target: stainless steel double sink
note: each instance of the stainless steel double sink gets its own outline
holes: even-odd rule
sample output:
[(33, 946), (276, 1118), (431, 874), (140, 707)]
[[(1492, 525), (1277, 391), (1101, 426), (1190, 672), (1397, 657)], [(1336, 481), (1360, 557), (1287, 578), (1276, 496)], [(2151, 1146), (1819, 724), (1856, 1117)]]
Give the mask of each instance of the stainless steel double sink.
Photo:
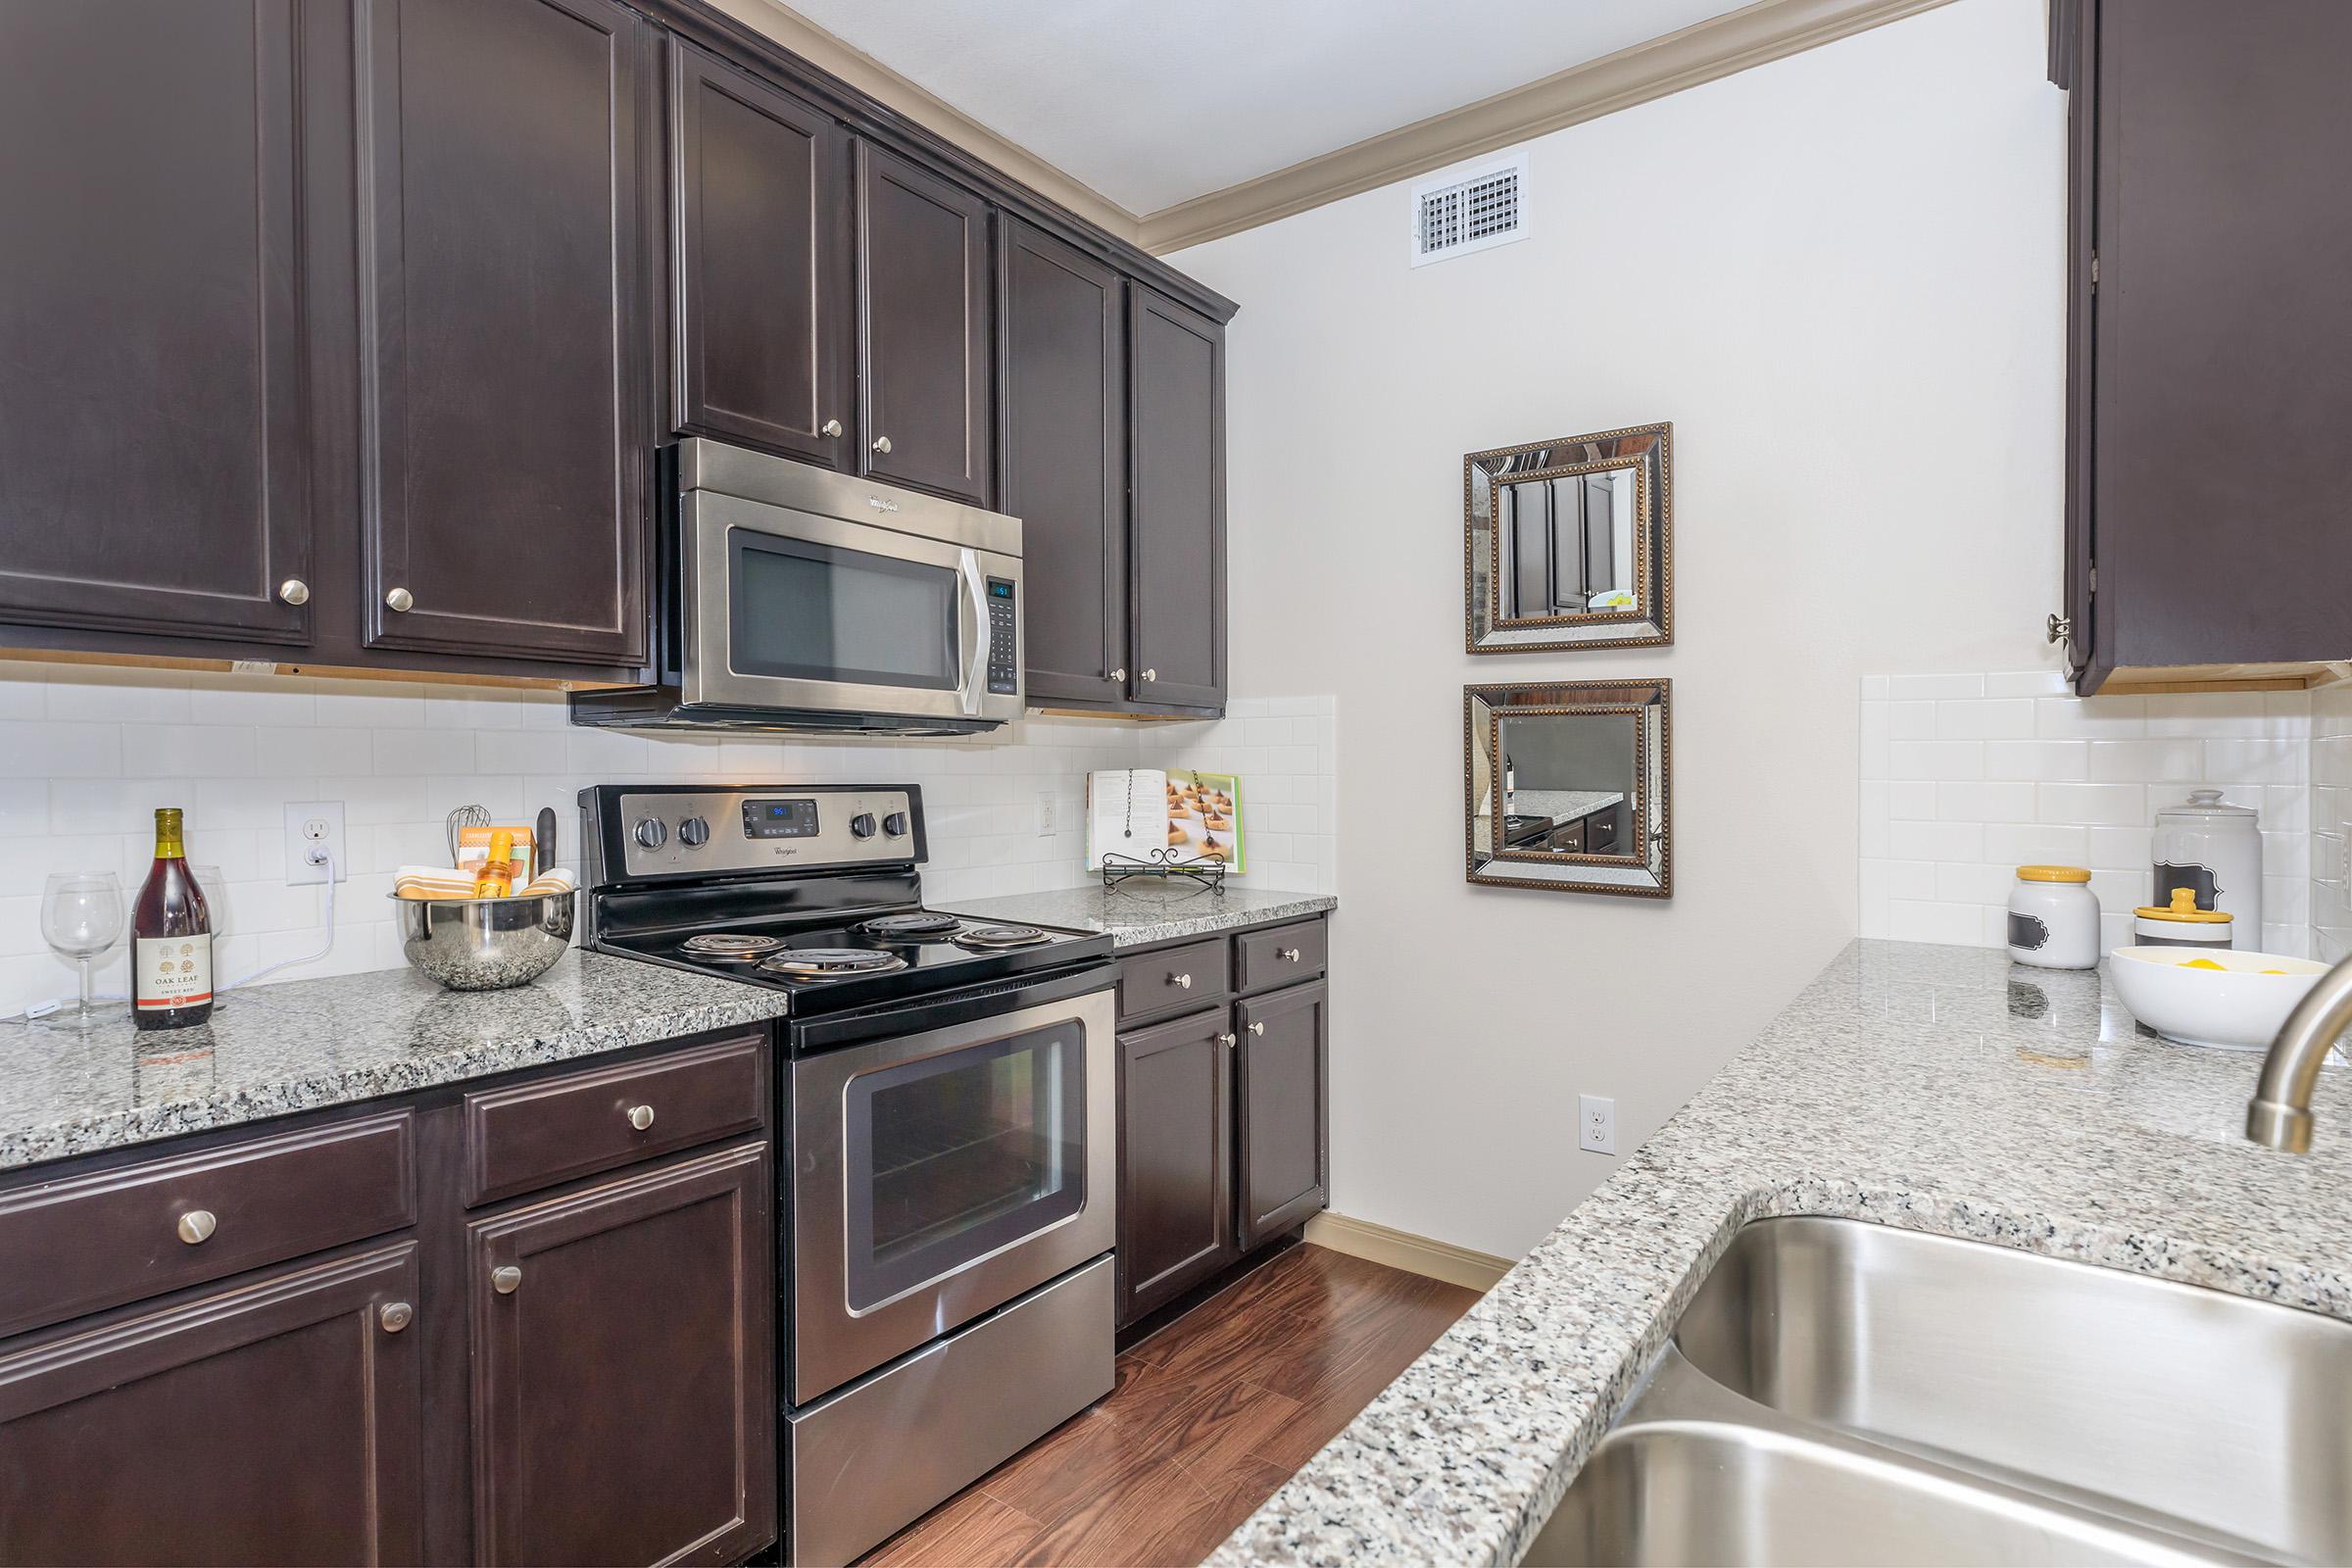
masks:
[(1836, 1218), (1780, 1218), (1745, 1225), (1702, 1286), (1617, 1423), (1599, 1444), (1528, 1552), (1533, 1564), (2344, 1563), (2352, 1560), (2352, 1323), (2233, 1296), (1996, 1247)]

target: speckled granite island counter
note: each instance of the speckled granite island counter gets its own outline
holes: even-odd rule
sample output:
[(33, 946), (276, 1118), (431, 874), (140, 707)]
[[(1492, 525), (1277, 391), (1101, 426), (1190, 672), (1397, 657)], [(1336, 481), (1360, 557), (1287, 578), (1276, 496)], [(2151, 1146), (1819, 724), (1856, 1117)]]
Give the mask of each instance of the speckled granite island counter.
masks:
[(1797, 1214), (1850, 1217), (2005, 1246), (2352, 1317), (2352, 1072), (2325, 1073), (2315, 1100), (2319, 1149), (2305, 1157), (2261, 1151), (2240, 1135), (2260, 1057), (2175, 1046), (2142, 1032), (2099, 973), (2013, 967), (2001, 952), (1867, 941), (1850, 945), (1777, 1019), (1219, 1549), (1213, 1563), (1514, 1563), (1526, 1549), (1736, 1230), (1752, 1218)]
[(1312, 916), (1337, 907), (1333, 896), (1259, 891), (1231, 886), (1220, 893), (1181, 879), (1162, 882), (1135, 878), (1109, 889), (1097, 886), (1040, 892), (954, 905), (956, 912), (1007, 921), (1033, 923), (1110, 933), (1117, 949), (1137, 948), (1217, 932)]
[(784, 1012), (785, 993), (619, 958), (573, 952), (529, 986), (504, 991), (458, 994), (407, 968), (233, 992), (208, 1024), (191, 1029), (139, 1033), (125, 1017), (83, 1035), (36, 1026), (0, 1026), (0, 1169), (389, 1095), (772, 1018)]

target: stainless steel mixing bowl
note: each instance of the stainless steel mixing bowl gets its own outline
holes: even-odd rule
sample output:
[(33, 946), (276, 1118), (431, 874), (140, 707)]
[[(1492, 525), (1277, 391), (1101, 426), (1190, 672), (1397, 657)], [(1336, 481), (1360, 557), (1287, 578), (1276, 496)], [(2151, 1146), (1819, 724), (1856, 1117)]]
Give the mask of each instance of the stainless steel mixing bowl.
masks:
[(525, 985), (552, 966), (567, 949), (574, 922), (576, 890), (560, 893), (490, 899), (394, 899), (404, 954), (410, 964), (449, 989), (464, 991), (506, 989)]

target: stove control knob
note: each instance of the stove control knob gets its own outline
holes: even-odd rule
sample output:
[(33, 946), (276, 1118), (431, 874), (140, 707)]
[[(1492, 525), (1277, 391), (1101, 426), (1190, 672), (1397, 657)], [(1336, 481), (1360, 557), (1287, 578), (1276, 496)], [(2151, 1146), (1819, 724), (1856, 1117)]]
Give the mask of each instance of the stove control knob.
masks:
[(682, 845), (689, 848), (700, 848), (709, 842), (710, 832), (709, 822), (698, 816), (690, 816), (680, 821), (677, 828), (678, 837)]
[(633, 835), (637, 844), (648, 850), (661, 850), (665, 844), (668, 837), (667, 827), (661, 819), (649, 818), (640, 819), (635, 825)]
[(887, 814), (883, 819), (883, 829), (886, 834), (895, 837), (906, 836), (909, 830), (909, 821), (906, 813), (902, 811)]
[(876, 830), (876, 820), (870, 812), (860, 812), (854, 816), (849, 825), (854, 838), (861, 840), (872, 837)]

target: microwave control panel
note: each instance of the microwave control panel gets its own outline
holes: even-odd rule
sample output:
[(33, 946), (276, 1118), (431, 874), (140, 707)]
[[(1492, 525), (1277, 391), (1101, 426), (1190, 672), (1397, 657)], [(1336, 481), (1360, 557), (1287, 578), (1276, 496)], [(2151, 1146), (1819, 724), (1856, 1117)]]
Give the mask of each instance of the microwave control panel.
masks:
[(987, 580), (988, 627), (987, 691), (992, 694), (1013, 695), (1018, 693), (1016, 583), (1004, 578), (992, 577)]

